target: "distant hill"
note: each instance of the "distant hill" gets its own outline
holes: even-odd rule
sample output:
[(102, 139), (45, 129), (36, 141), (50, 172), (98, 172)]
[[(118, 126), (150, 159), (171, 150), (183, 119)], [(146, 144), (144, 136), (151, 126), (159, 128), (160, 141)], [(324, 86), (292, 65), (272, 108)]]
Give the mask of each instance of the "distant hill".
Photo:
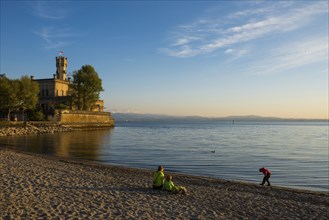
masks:
[(145, 114), (127, 113), (112, 113), (112, 115), (115, 119), (117, 121), (161, 121), (166, 120), (166, 121), (170, 120), (174, 121), (179, 120), (203, 120), (201, 119), (209, 120), (209, 119), (201, 117), (193, 117), (195, 116), (189, 117), (191, 116), (186, 117), (174, 116), (165, 115), (149, 114)]
[(175, 116), (167, 115), (147, 114), (125, 113), (112, 113), (112, 115), (117, 122), (132, 121), (137, 121), (135, 122), (142, 121), (191, 121), (198, 122), (221, 121), (327, 121), (329, 120), (321, 119), (301, 119), (290, 118), (268, 117), (264, 117), (255, 115), (241, 116), (216, 117), (212, 117), (190, 116)]

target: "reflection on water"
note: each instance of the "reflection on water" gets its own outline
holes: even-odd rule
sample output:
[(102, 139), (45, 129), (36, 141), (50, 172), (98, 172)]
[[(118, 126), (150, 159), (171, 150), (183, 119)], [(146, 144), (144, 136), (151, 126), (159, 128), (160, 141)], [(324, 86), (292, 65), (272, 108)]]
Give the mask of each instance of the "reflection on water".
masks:
[(267, 122), (257, 123), (251, 122), (230, 124), (221, 122), (198, 123), (148, 122), (117, 123), (114, 129), (86, 131), (79, 131), (63, 133), (9, 137), (0, 137), (0, 147), (4, 145), (21, 150), (69, 158), (81, 158), (107, 164), (111, 164), (151, 169), (155, 168), (160, 164), (164, 164), (168, 173), (172, 171), (232, 180), (259, 182), (263, 176), (258, 171), (259, 167), (266, 166), (272, 171), (271, 181), (273, 185), (287, 186), (295, 188), (299, 188), (328, 191), (328, 174), (329, 168), (328, 157), (329, 127), (327, 122)]
[(11, 148), (22, 150), (30, 152), (51, 155), (62, 157), (71, 158), (80, 158), (97, 161), (101, 152), (102, 146), (107, 144), (111, 137), (112, 129), (103, 129), (105, 130), (89, 131), (78, 131), (61, 133), (49, 134), (35, 135), (21, 136), (1, 137), (0, 142), (1, 146), (5, 146)]

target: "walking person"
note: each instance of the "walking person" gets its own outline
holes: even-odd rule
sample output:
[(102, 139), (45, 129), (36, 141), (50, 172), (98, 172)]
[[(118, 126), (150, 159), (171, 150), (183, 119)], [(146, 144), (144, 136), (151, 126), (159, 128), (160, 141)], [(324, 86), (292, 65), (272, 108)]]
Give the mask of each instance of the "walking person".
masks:
[(268, 184), (266, 185), (271, 186), (270, 182), (269, 181), (270, 176), (271, 178), (271, 174), (270, 170), (266, 169), (268, 168), (263, 167), (259, 169), (259, 172), (262, 172), (264, 175), (262, 183), (259, 185), (264, 185), (266, 181), (267, 183)]

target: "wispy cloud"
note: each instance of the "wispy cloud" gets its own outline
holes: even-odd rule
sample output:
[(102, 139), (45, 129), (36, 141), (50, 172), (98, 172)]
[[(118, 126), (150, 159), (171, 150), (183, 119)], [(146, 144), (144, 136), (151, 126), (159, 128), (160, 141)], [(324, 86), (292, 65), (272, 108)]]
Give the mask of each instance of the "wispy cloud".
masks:
[(306, 39), (299, 41), (294, 42), (293, 44), (289, 43), (289, 45), (283, 45), (279, 48), (277, 48), (270, 52), (271, 55), (267, 58), (261, 61), (261, 64), (257, 63), (252, 64), (253, 68), (247, 71), (260, 75), (267, 75), (288, 70), (323, 61), (328, 61), (329, 57), (328, 37), (316, 37), (312, 39)]
[(225, 54), (229, 57), (228, 61), (230, 62), (246, 55), (250, 53), (249, 49), (245, 48), (229, 48), (224, 51), (224, 55)]
[(36, 1), (34, 5), (34, 11), (36, 16), (41, 18), (43, 19), (56, 20), (60, 20), (66, 18), (67, 14), (68, 14), (67, 10), (62, 7), (59, 7), (59, 4), (62, 4), (63, 2), (60, 3), (58, 2)]
[[(315, 16), (322, 14), (328, 13), (328, 2), (317, 2), (309, 4), (297, 5), (296, 7), (293, 3), (288, 2), (256, 9), (255, 11), (249, 10), (240, 11), (225, 17), (208, 19), (200, 19), (193, 23), (179, 26), (175, 30), (172, 38), (174, 42), (165, 48), (161, 48), (160, 51), (170, 56), (177, 57), (190, 57), (214, 52), (220, 49), (226, 50), (231, 47), (276, 34), (287, 32), (301, 28), (309, 24)], [(248, 16), (249, 20), (245, 18), (242, 22), (241, 19), (234, 20), (233, 18), (239, 18), (243, 16)], [(250, 17), (256, 13), (258, 18)]]
[[(69, 45), (68, 39), (74, 35), (73, 32), (66, 22), (65, 24), (64, 22), (68, 15), (68, 10), (64, 7), (65, 1), (57, 2), (59, 1), (36, 1), (31, 3), (35, 16), (39, 18), (42, 22), (44, 27), (40, 28), (40, 30), (33, 32), (37, 35), (44, 41), (44, 49), (61, 49), (65, 46)], [(61, 22), (61, 26), (58, 26), (57, 22)]]
[(255, 7), (254, 7), (251, 9), (247, 9), (238, 11), (233, 13), (228, 16), (228, 18), (232, 19), (241, 18), (252, 16), (256, 16), (260, 15), (261, 16), (265, 14), (272, 13), (275, 11), (285, 10), (287, 7), (291, 7), (294, 3), (290, 1), (277, 1), (279, 2), (275, 2), (275, 4), (271, 4), (268, 2), (266, 2), (266, 5), (263, 5), (262, 2), (260, 2), (254, 6), (260, 6), (259, 8)]
[(184, 45), (191, 43), (191, 42), (200, 40), (200, 37), (192, 36), (185, 36), (181, 37), (175, 40), (177, 41), (171, 45), (173, 46), (177, 46)]
[(44, 48), (47, 49), (59, 49), (65, 46), (69, 45), (69, 43), (67, 40), (67, 38), (74, 36), (73, 35), (71, 32), (70, 28), (57, 28), (57, 29), (54, 27), (45, 27), (40, 30), (41, 31), (34, 32), (44, 40), (45, 44)]

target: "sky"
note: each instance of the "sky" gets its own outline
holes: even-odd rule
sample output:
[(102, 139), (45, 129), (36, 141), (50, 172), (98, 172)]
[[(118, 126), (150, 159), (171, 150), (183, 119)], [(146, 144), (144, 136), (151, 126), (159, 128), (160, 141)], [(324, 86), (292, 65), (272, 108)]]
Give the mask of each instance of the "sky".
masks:
[(328, 119), (329, 112), (328, 67), (328, 31), (328, 1), (86, 1), (13, 1), (1, 0), (0, 73), (5, 73), (8, 78), (19, 78), (24, 75), (33, 75), (36, 79), (51, 78), (56, 71), (55, 58), (61, 50), (68, 59), (68, 73), (70, 74), (87, 64), (92, 65), (102, 80), (104, 91), (101, 96), (105, 103), (106, 111), (128, 113), (166, 114), (167, 115), (216, 117), (254, 115), (293, 118)]

